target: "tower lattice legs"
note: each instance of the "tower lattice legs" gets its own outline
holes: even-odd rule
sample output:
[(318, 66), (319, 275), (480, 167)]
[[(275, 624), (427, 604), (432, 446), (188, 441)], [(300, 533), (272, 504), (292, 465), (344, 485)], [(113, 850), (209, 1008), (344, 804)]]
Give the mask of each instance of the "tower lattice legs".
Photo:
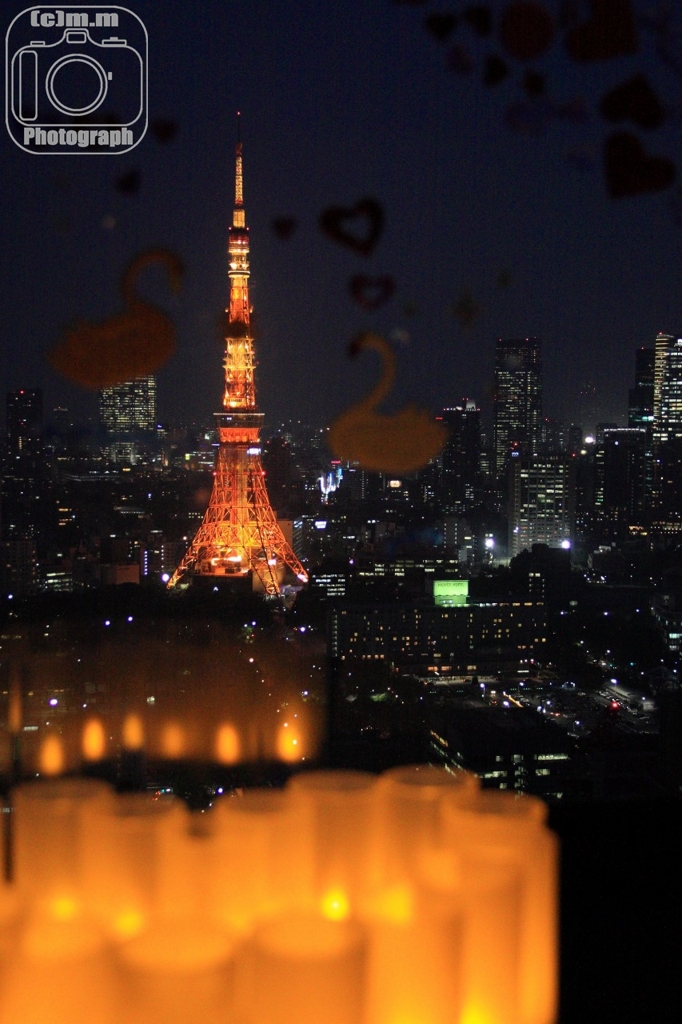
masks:
[(171, 589), (193, 575), (237, 580), (255, 572), (266, 595), (278, 595), (288, 573), (300, 582), (307, 581), (307, 574), (284, 536), (269, 502), (259, 452), (252, 443), (228, 442), (221, 443), (218, 453), (212, 495), (202, 523), (189, 548), (167, 586)]

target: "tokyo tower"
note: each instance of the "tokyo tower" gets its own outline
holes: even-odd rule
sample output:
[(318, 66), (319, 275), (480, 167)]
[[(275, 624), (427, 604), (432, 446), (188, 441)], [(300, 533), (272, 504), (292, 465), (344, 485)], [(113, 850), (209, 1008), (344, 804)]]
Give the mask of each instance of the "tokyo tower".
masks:
[(215, 414), (219, 443), (211, 498), (201, 526), (168, 584), (169, 589), (186, 587), (195, 576), (229, 580), (242, 580), (250, 575), (254, 588), (270, 596), (279, 596), (285, 583), (307, 582), (307, 574), (285, 538), (269, 501), (261, 461), (260, 433), (263, 417), (256, 404), (254, 381), (255, 349), (250, 324), (251, 309), (248, 290), (249, 268), (249, 231), (246, 225), (243, 200), (242, 145), (238, 135), (236, 154), (235, 200), (228, 242), (230, 294), (225, 345), (223, 411)]

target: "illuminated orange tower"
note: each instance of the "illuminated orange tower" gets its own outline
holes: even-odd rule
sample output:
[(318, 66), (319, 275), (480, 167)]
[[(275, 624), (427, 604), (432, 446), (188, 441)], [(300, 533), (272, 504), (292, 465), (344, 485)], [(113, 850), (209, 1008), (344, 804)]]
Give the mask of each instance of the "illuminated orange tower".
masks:
[(251, 309), (248, 290), (249, 268), (249, 232), (246, 226), (243, 201), (242, 144), (238, 140), (236, 150), (235, 200), (232, 224), (229, 230), (229, 261), (230, 297), (225, 345), (223, 411), (215, 414), (219, 441), (212, 495), (201, 526), (168, 584), (169, 589), (188, 585), (194, 576), (236, 580), (251, 576), (255, 589), (262, 589), (266, 595), (277, 596), (286, 582), (307, 582), (307, 574), (283, 534), (269, 501), (261, 461), (260, 432), (264, 415), (257, 409), (254, 384), (255, 350), (250, 325)]

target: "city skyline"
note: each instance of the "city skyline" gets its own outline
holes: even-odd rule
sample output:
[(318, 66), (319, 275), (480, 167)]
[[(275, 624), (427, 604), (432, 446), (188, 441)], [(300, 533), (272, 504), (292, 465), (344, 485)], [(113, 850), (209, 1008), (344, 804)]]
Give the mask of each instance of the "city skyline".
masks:
[[(648, 411), (645, 407), (651, 389), (650, 403), (654, 403), (654, 346), (660, 347), (664, 338), (674, 348), (682, 339), (660, 331), (649, 345), (638, 346), (629, 353), (631, 375), (621, 399), (623, 408), (619, 410), (618, 424), (601, 411), (598, 400), (588, 395), (584, 404), (588, 411), (587, 416), (562, 418), (553, 407), (547, 407), (541, 396), (545, 393), (546, 365), (543, 359), (540, 374), (540, 404), (535, 413), (540, 430), (534, 427), (536, 444), (543, 432), (561, 430), (574, 432), (580, 427), (583, 438), (593, 436), (605, 426), (623, 428), (654, 424), (654, 404)], [(85, 410), (77, 402), (75, 407), (68, 408), (50, 400), (50, 393), (38, 388), (43, 393), (45, 426), (63, 428), (67, 421), (77, 428), (86, 429), (111, 428), (106, 424), (113, 412), (103, 409), (103, 396), (108, 395), (110, 403), (117, 395), (134, 394), (150, 381), (154, 391), (152, 404), (156, 413), (159, 402), (158, 375), (137, 378), (93, 394), (93, 404)], [(482, 398), (465, 390), (455, 391), (448, 396), (443, 406), (432, 410), (435, 420), (442, 421), (446, 413), (470, 409), (475, 410), (495, 450), (495, 391), (496, 363), (501, 348), (519, 345), (519, 340), (499, 338), (492, 342), (490, 351), (491, 385)], [(264, 434), (275, 437), (282, 429), (298, 423), (317, 429), (329, 426), (329, 417), (308, 421), (294, 413), (276, 418), (264, 411)], [(159, 428), (211, 429), (212, 415), (176, 420), (164, 418), (159, 411), (154, 418)], [(8, 389), (6, 394), (37, 390), (24, 382), (16, 388)], [(657, 373), (662, 374), (662, 358), (659, 352)], [(541, 338), (528, 339), (541, 347)], [(650, 367), (642, 362), (643, 357), (650, 357)], [(660, 396), (660, 383), (655, 394)]]
[[(653, 55), (644, 28), (639, 54), (581, 68), (567, 61), (561, 43), (530, 66), (506, 56), (510, 74), (500, 85), (486, 85), (481, 77), (492, 48), (502, 47), (496, 22), (490, 39), (461, 26), (445, 47), (424, 27), (424, 9), (399, 4), (353, 5), (203, 5), (201, 19), (175, 9), (171, 28), (162, 5), (140, 2), (136, 8), (148, 27), (154, 61), (150, 70), (153, 128), (136, 151), (124, 156), (52, 158), (24, 153), (3, 137), (8, 245), (4, 259), (3, 388), (42, 386), (48, 402), (84, 413), (94, 408), (95, 397), (61, 382), (46, 364), (45, 353), (77, 317), (104, 318), (119, 309), (117, 282), (131, 255), (162, 243), (178, 253), (187, 268), (183, 292), (176, 298), (152, 270), (142, 284), (146, 296), (168, 312), (177, 327), (178, 352), (159, 375), (160, 417), (173, 423), (207, 420), (218, 397), (209, 384), (225, 287), (224, 232), (229, 220), (228, 164), (234, 112), (242, 109), (257, 250), (253, 281), (257, 304), (262, 405), (271, 423), (295, 415), (312, 422), (327, 422), (366, 390), (377, 372), (371, 356), (352, 364), (346, 358), (347, 343), (359, 330), (374, 329), (394, 340), (400, 361), (395, 406), (412, 401), (435, 412), (468, 394), (486, 411), (492, 384), (491, 350), (497, 337), (541, 337), (547, 365), (545, 409), (562, 420), (588, 423), (594, 393), (603, 419), (624, 421), (633, 349), (650, 344), (657, 331), (675, 329), (679, 238), (674, 189), (612, 200), (603, 179), (601, 149), (609, 125), (600, 111), (601, 93), (637, 71), (647, 74), (668, 104), (674, 103), (676, 76)], [(384, 231), (370, 257), (341, 246), (318, 227), (324, 209), (353, 209), (362, 198), (375, 198), (384, 212)], [(375, 310), (361, 279), (389, 280), (394, 294)], [(674, 134), (671, 113), (660, 130), (641, 139), (652, 152), (664, 152)], [(544, 80), (545, 94), (532, 101), (524, 83), (527, 69)]]

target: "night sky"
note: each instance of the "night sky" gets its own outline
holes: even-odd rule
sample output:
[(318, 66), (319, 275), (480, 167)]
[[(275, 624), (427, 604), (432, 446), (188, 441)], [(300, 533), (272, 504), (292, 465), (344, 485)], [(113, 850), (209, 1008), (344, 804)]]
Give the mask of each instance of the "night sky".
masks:
[[(47, 409), (62, 403), (79, 416), (95, 412), (95, 395), (66, 382), (50, 368), (45, 355), (75, 318), (103, 319), (120, 309), (119, 277), (129, 259), (145, 248), (164, 246), (179, 254), (187, 270), (180, 295), (171, 294), (160, 268), (146, 270), (142, 291), (174, 318), (178, 342), (176, 353), (159, 374), (159, 416), (169, 423), (205, 422), (219, 407), (222, 383), (220, 317), (228, 298), (226, 243), (232, 203), (236, 109), (242, 112), (246, 211), (251, 233), (251, 295), (257, 323), (257, 397), (270, 427), (290, 417), (322, 424), (363, 394), (379, 370), (372, 353), (350, 361), (347, 346), (358, 330), (374, 329), (393, 337), (400, 357), (395, 406), (411, 401), (434, 411), (472, 396), (489, 412), (495, 339), (538, 335), (545, 351), (545, 413), (593, 426), (596, 419), (624, 421), (636, 346), (651, 345), (657, 331), (677, 332), (682, 326), (681, 256), (682, 195), (677, 187), (611, 198), (604, 174), (604, 141), (614, 132), (631, 131), (650, 154), (678, 161), (682, 103), (682, 16), (677, 12), (665, 38), (646, 20), (660, 5), (639, 0), (632, 5), (637, 16), (638, 53), (578, 64), (566, 53), (566, 35), (585, 18), (589, 3), (540, 5), (554, 18), (555, 42), (536, 59), (521, 61), (505, 50), (498, 27), (509, 0), (492, 3), (493, 31), (483, 36), (464, 17), (447, 39), (438, 40), (423, 24), (429, 12), (464, 12), (466, 3), (410, 4), (379, 0), (156, 0), (129, 3), (149, 30), (149, 120), (176, 123), (177, 135), (163, 142), (150, 130), (138, 148), (125, 155), (28, 155), (2, 131), (2, 389), (43, 386)], [(350, 207), (366, 196), (381, 202), (385, 228), (371, 255), (362, 255), (322, 234), (318, 218), (330, 206)], [(661, 103), (663, 123), (649, 130), (628, 120), (610, 123), (599, 113), (602, 96), (639, 72)], [(353, 275), (392, 278), (395, 293), (376, 310), (364, 309), (348, 290)], [(483, 84), (487, 58), (500, 57), (510, 73), (496, 85)], [(276, 235), (272, 220), (295, 217), (295, 229), (287, 240)], [(10, 0), (3, 7), (5, 28), (24, 5)]]

